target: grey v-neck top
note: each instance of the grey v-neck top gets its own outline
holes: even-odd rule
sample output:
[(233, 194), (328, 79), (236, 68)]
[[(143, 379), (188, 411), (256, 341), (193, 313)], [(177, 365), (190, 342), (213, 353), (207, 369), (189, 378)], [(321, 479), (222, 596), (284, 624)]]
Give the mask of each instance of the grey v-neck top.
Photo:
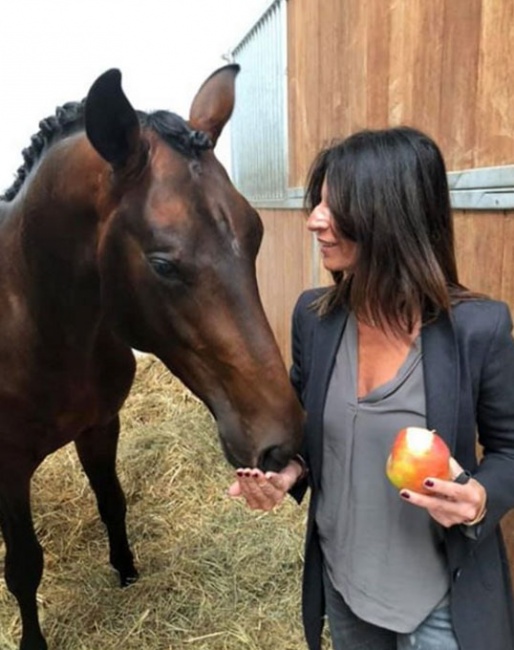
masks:
[(363, 398), (357, 399), (357, 324), (354, 316), (350, 315), (337, 355), (329, 386), (324, 415), (322, 487), (316, 517), (326, 568), (333, 585), (354, 613), (362, 619), (384, 628), (403, 633), (412, 632), (434, 608), (446, 602), (449, 586), (447, 565), (442, 546), (442, 530), (426, 511), (403, 501), (385, 475), (386, 461), (396, 433), (405, 426), (426, 427), (426, 411), (420, 336), (414, 343), (405, 361), (395, 377)]

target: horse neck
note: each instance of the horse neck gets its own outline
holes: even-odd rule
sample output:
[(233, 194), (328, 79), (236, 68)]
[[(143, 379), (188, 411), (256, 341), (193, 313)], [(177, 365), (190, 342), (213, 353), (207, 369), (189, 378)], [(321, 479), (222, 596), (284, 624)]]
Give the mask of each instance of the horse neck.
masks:
[(35, 318), (40, 325), (48, 322), (48, 330), (52, 332), (52, 338), (59, 335), (65, 336), (67, 331), (77, 334), (83, 330), (85, 334), (102, 317), (100, 303), (100, 286), (96, 252), (102, 217), (96, 203), (99, 190), (98, 185), (104, 165), (82, 136), (75, 136), (53, 146), (30, 175), (11, 209), (18, 223), (20, 263), (24, 266), (23, 278), (26, 295)]

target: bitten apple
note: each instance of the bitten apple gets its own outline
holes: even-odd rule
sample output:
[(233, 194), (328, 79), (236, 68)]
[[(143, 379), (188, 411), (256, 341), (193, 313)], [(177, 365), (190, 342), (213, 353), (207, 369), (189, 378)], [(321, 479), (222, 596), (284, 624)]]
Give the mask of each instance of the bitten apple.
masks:
[(451, 475), (449, 466), (450, 454), (449, 448), (441, 437), (434, 431), (419, 427), (407, 427), (399, 431), (396, 437), (386, 464), (386, 475), (395, 487), (399, 489), (406, 489), (422, 493), (429, 493), (424, 486), (424, 482), (427, 477), (449, 480)]

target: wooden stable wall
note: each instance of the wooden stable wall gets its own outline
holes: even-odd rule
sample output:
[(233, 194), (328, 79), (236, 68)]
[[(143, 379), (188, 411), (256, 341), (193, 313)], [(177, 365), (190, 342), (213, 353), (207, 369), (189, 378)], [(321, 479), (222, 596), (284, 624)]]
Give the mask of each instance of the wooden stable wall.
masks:
[[(291, 359), (290, 350), (290, 330), (292, 309), (297, 298), (303, 289), (318, 285), (313, 280), (313, 268), (316, 263), (310, 234), (306, 231), (304, 215), (300, 210), (286, 211), (260, 209), (259, 213), (264, 223), (264, 237), (257, 261), (257, 273), (260, 291), (264, 307), (278, 342), (281, 351), (289, 368)], [(329, 279), (325, 277), (320, 284), (327, 284)]]
[[(414, 125), (430, 134), (442, 148), (449, 171), (514, 163), (514, 69), (511, 64), (511, 45), (514, 41), (514, 0), (288, 0), (289, 187), (303, 187), (310, 163), (318, 149), (335, 137), (343, 137), (356, 130), (403, 124)], [(259, 278), (263, 299), (284, 355), (289, 360), (289, 325), (292, 305), (300, 290), (330, 280), (320, 267), (319, 257), (304, 230), (304, 217), (300, 211), (260, 210), (265, 224), (265, 237), (259, 260)], [(507, 301), (514, 311), (514, 213), (496, 212), (460, 212), (456, 214), (457, 250), (461, 280), (472, 288)]]
[(461, 281), (471, 288), (507, 302), (514, 314), (514, 211), (482, 212), (481, 213), (461, 212), (455, 212), (455, 227), (458, 265)]
[[(281, 210), (259, 210), (264, 223), (265, 235), (257, 263), (259, 285), (265, 309), (287, 364), (290, 364), (290, 325), (292, 309), (300, 292), (307, 288), (330, 284), (330, 276), (323, 268), (315, 243), (305, 228), (305, 216), (301, 210), (282, 211)], [(461, 281), (470, 288), (508, 302), (514, 315), (514, 212), (455, 212), (455, 228), (458, 264)]]
[(404, 123), (416, 126), (434, 137), (444, 151), (449, 170), (514, 163), (514, 82), (511, 52), (514, 41), (514, 0), (288, 0), (288, 94), (290, 137), (290, 186), (303, 186), (310, 160), (321, 145), (336, 137), (344, 136), (360, 128), (376, 128)]

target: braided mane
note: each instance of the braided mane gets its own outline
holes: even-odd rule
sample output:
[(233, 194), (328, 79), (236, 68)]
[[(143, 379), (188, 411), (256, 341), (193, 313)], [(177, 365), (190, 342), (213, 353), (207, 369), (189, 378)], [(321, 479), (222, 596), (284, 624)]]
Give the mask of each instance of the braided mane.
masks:
[[(6, 190), (0, 200), (10, 201), (14, 199), (28, 175), (45, 150), (59, 138), (67, 136), (84, 127), (85, 99), (80, 102), (69, 102), (56, 109), (55, 116), (48, 117), (40, 121), (39, 125), (40, 131), (31, 137), (31, 145), (22, 151), (24, 163), (17, 171), (15, 180), (10, 188)], [(159, 110), (148, 114), (141, 111), (137, 111), (138, 118), (142, 126), (150, 128), (156, 132), (173, 148), (184, 155), (189, 157), (197, 155), (203, 150), (212, 148), (212, 143), (210, 139), (205, 133), (192, 130), (180, 116), (164, 110)]]
[(39, 159), (43, 151), (59, 138), (67, 135), (83, 126), (85, 99), (80, 102), (69, 102), (56, 109), (55, 115), (45, 118), (39, 122), (40, 131), (31, 137), (31, 144), (22, 151), (23, 163), (16, 172), (16, 177), (11, 187), (4, 192), (0, 199), (11, 201), (17, 194), (34, 165)]

